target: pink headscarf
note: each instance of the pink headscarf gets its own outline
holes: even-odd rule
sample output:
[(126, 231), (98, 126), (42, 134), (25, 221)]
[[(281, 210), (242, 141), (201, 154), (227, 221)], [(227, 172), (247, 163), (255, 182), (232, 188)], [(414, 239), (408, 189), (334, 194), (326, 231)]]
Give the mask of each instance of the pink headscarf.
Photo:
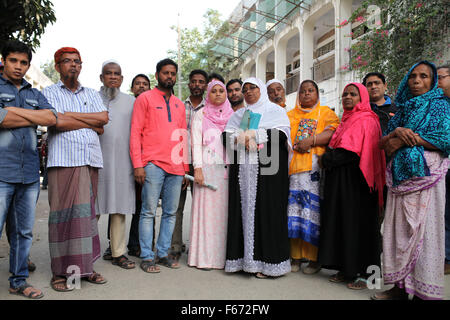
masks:
[(203, 118), (202, 128), (204, 132), (209, 129), (214, 128), (218, 129), (223, 132), (227, 123), (233, 112), (231, 105), (227, 97), (223, 104), (217, 106), (211, 103), (209, 99), (209, 95), (211, 91), (214, 86), (219, 85), (224, 89), (226, 95), (226, 89), (225, 85), (221, 82), (216, 80), (212, 80), (208, 85), (206, 95), (205, 106), (203, 110), (204, 117)]
[(356, 153), (360, 158), (359, 166), (370, 189), (374, 189), (378, 191), (380, 206), (383, 202), (383, 188), (385, 184), (385, 170), (386, 168), (384, 151), (378, 148), (378, 143), (381, 137), (381, 130), (378, 117), (371, 109), (368, 91), (365, 86), (359, 83), (350, 83), (344, 89), (351, 85), (356, 86), (359, 91), (361, 101), (351, 110), (344, 110), (343, 116), (341, 122), (328, 145), (334, 149), (341, 148)]

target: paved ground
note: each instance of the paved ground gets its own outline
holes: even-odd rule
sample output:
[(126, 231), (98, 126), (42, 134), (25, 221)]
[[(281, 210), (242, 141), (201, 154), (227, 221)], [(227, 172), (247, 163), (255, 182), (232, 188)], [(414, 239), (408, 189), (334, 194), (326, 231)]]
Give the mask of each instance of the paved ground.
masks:
[[(48, 230), (47, 222), (49, 211), (46, 190), (42, 190), (37, 208), (37, 213), (34, 230), (34, 238), (31, 253), (32, 260), (37, 264), (37, 270), (30, 275), (29, 282), (43, 290), (45, 294), (44, 300), (198, 300), (367, 300), (374, 291), (370, 290), (355, 291), (347, 289), (344, 284), (333, 284), (328, 281), (328, 277), (335, 272), (331, 270), (323, 270), (317, 274), (307, 276), (300, 272), (292, 273), (277, 279), (259, 279), (244, 273), (228, 274), (221, 270), (203, 271), (186, 266), (187, 255), (183, 255), (181, 261), (182, 267), (176, 271), (161, 266), (161, 274), (146, 274), (138, 267), (139, 259), (132, 257), (137, 263), (137, 267), (132, 270), (125, 270), (113, 265), (108, 261), (100, 259), (95, 263), (95, 270), (101, 273), (108, 279), (108, 283), (103, 285), (91, 284), (83, 281), (81, 289), (66, 293), (60, 293), (52, 290), (49, 283), (51, 276), (47, 234)], [(24, 298), (8, 294), (8, 265), (8, 246), (4, 235), (0, 241), (0, 300), (23, 300)], [(103, 253), (107, 244), (106, 233), (107, 219), (105, 215), (100, 219), (99, 228)], [(186, 209), (184, 223), (184, 238), (188, 245), (190, 217), (190, 212)], [(446, 276), (446, 299), (450, 299), (450, 276)], [(191, 199), (189, 191), (185, 208), (190, 208)], [(131, 217), (127, 217), (128, 227), (131, 221)], [(383, 285), (382, 289), (390, 288)]]

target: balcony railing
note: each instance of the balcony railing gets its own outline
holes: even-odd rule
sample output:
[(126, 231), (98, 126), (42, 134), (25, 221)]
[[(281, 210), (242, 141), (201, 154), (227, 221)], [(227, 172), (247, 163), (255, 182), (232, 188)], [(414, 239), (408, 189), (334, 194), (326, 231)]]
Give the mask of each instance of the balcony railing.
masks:
[(286, 78), (285, 83), (286, 91), (286, 95), (290, 94), (297, 91), (298, 87), (300, 83), (300, 71), (293, 73), (290, 77)]
[(313, 67), (311, 68), (312, 78), (314, 81), (319, 82), (329, 79), (335, 76), (335, 60), (334, 55), (325, 60), (318, 63), (315, 63)]

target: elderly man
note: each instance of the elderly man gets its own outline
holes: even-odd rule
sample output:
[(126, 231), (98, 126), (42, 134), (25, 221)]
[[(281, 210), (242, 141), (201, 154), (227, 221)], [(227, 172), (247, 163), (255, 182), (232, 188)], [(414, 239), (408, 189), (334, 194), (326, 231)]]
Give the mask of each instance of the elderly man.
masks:
[(233, 79), (229, 81), (226, 85), (228, 100), (230, 101), (233, 111), (235, 112), (240, 109), (244, 107), (244, 96), (242, 92), (242, 81), (239, 79)]
[[(176, 218), (175, 214), (178, 206), (181, 189), (185, 173), (189, 171), (187, 160), (186, 114), (184, 104), (171, 93), (175, 84), (178, 68), (177, 64), (168, 58), (157, 63), (155, 78), (158, 82), (157, 87), (140, 95), (136, 100), (132, 117), (130, 144), (130, 149), (136, 181), (143, 186), (139, 230), (141, 253), (141, 269), (150, 273), (161, 272), (155, 263), (158, 263), (170, 268), (179, 268), (179, 264), (168, 255)], [(153, 227), (158, 200), (162, 193), (162, 212), (159, 235), (156, 246), (157, 254), (152, 250)]]
[(142, 74), (138, 74), (133, 78), (131, 86), (131, 90), (134, 95), (136, 98), (142, 93), (146, 91), (151, 89), (150, 86), (150, 81), (148, 77), (146, 75)]
[(5, 43), (1, 53), (2, 57), (3, 73), (0, 77), (0, 151), (1, 155), (0, 160), (0, 237), (7, 215), (9, 219), (10, 257), (10, 293), (24, 296), (28, 298), (38, 299), (43, 297), (43, 293), (26, 282), (28, 275), (28, 259), (31, 246), (36, 204), (38, 199), (40, 187), (39, 176), (39, 159), (37, 146), (36, 125), (49, 126), (56, 124), (56, 112), (41, 93), (23, 79), (30, 66), (32, 52), (30, 48), (21, 42), (13, 40)]
[(103, 168), (99, 170), (98, 187), (96, 206), (96, 215), (108, 214), (110, 219), (109, 227), (110, 243), (113, 264), (125, 269), (131, 269), (135, 267), (135, 263), (126, 257), (126, 215), (131, 215), (135, 213), (135, 191), (133, 169), (130, 156), (129, 147), (131, 120), (135, 98), (127, 94), (120, 92), (120, 87), (123, 81), (122, 71), (118, 62), (111, 60), (103, 63), (100, 79), (103, 84), (99, 92), (104, 104), (108, 110), (108, 115), (111, 120), (104, 128), (104, 133), (99, 137), (103, 158)]
[(272, 79), (266, 83), (267, 91), (269, 98), (270, 101), (284, 108), (286, 108), (286, 101), (285, 90), (283, 85), (282, 82), (276, 79)]
[[(450, 169), (446, 176), (446, 197), (445, 220), (445, 261), (445, 265), (444, 274), (450, 274)], [(449, 102), (450, 102), (450, 66), (448, 65), (437, 67), (438, 79), (438, 87), (442, 89)]]
[(43, 93), (58, 112), (58, 120), (55, 127), (49, 128), (48, 180), (48, 193), (50, 209), (49, 222), (49, 239), (52, 276), (51, 285), (55, 291), (70, 291), (75, 288), (65, 279), (74, 273), (92, 283), (99, 284), (106, 283), (106, 278), (93, 270), (93, 265), (100, 255), (100, 245), (95, 207), (95, 200), (97, 195), (98, 175), (98, 169), (103, 167), (102, 154), (98, 134), (103, 134), (103, 126), (108, 123), (108, 113), (97, 91), (83, 86), (79, 83), (78, 78), (82, 68), (81, 56), (77, 48), (63, 47), (54, 54), (56, 72), (60, 73), (60, 81), (44, 89)]
[[(191, 124), (195, 113), (202, 109), (205, 106), (204, 93), (207, 87), (208, 81), (208, 75), (204, 70), (196, 69), (189, 74), (189, 82), (188, 86), (190, 91), (190, 96), (185, 101), (187, 132), (188, 136), (190, 137)], [(182, 226), (183, 214), (187, 193), (187, 188), (189, 185), (189, 181), (185, 180), (183, 184), (178, 207), (176, 214), (176, 219), (171, 246), (171, 257), (176, 261), (178, 261), (181, 255), (185, 250), (185, 245), (182, 240)], [(192, 165), (189, 165), (189, 174), (193, 176), (194, 172)], [(191, 196), (193, 191), (194, 185), (191, 183)], [(189, 160), (191, 159), (190, 154), (191, 148), (189, 147)], [(189, 146), (190, 146), (190, 138), (189, 139)], [(190, 164), (193, 161), (189, 161)]]

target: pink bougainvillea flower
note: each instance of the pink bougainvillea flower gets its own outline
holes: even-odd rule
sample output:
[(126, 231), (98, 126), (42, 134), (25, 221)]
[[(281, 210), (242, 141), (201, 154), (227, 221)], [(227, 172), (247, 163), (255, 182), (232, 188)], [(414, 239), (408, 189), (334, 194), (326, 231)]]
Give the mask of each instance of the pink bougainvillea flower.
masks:
[(419, 8), (423, 6), (423, 3), (420, 3), (420, 2), (416, 4), (416, 8)]

